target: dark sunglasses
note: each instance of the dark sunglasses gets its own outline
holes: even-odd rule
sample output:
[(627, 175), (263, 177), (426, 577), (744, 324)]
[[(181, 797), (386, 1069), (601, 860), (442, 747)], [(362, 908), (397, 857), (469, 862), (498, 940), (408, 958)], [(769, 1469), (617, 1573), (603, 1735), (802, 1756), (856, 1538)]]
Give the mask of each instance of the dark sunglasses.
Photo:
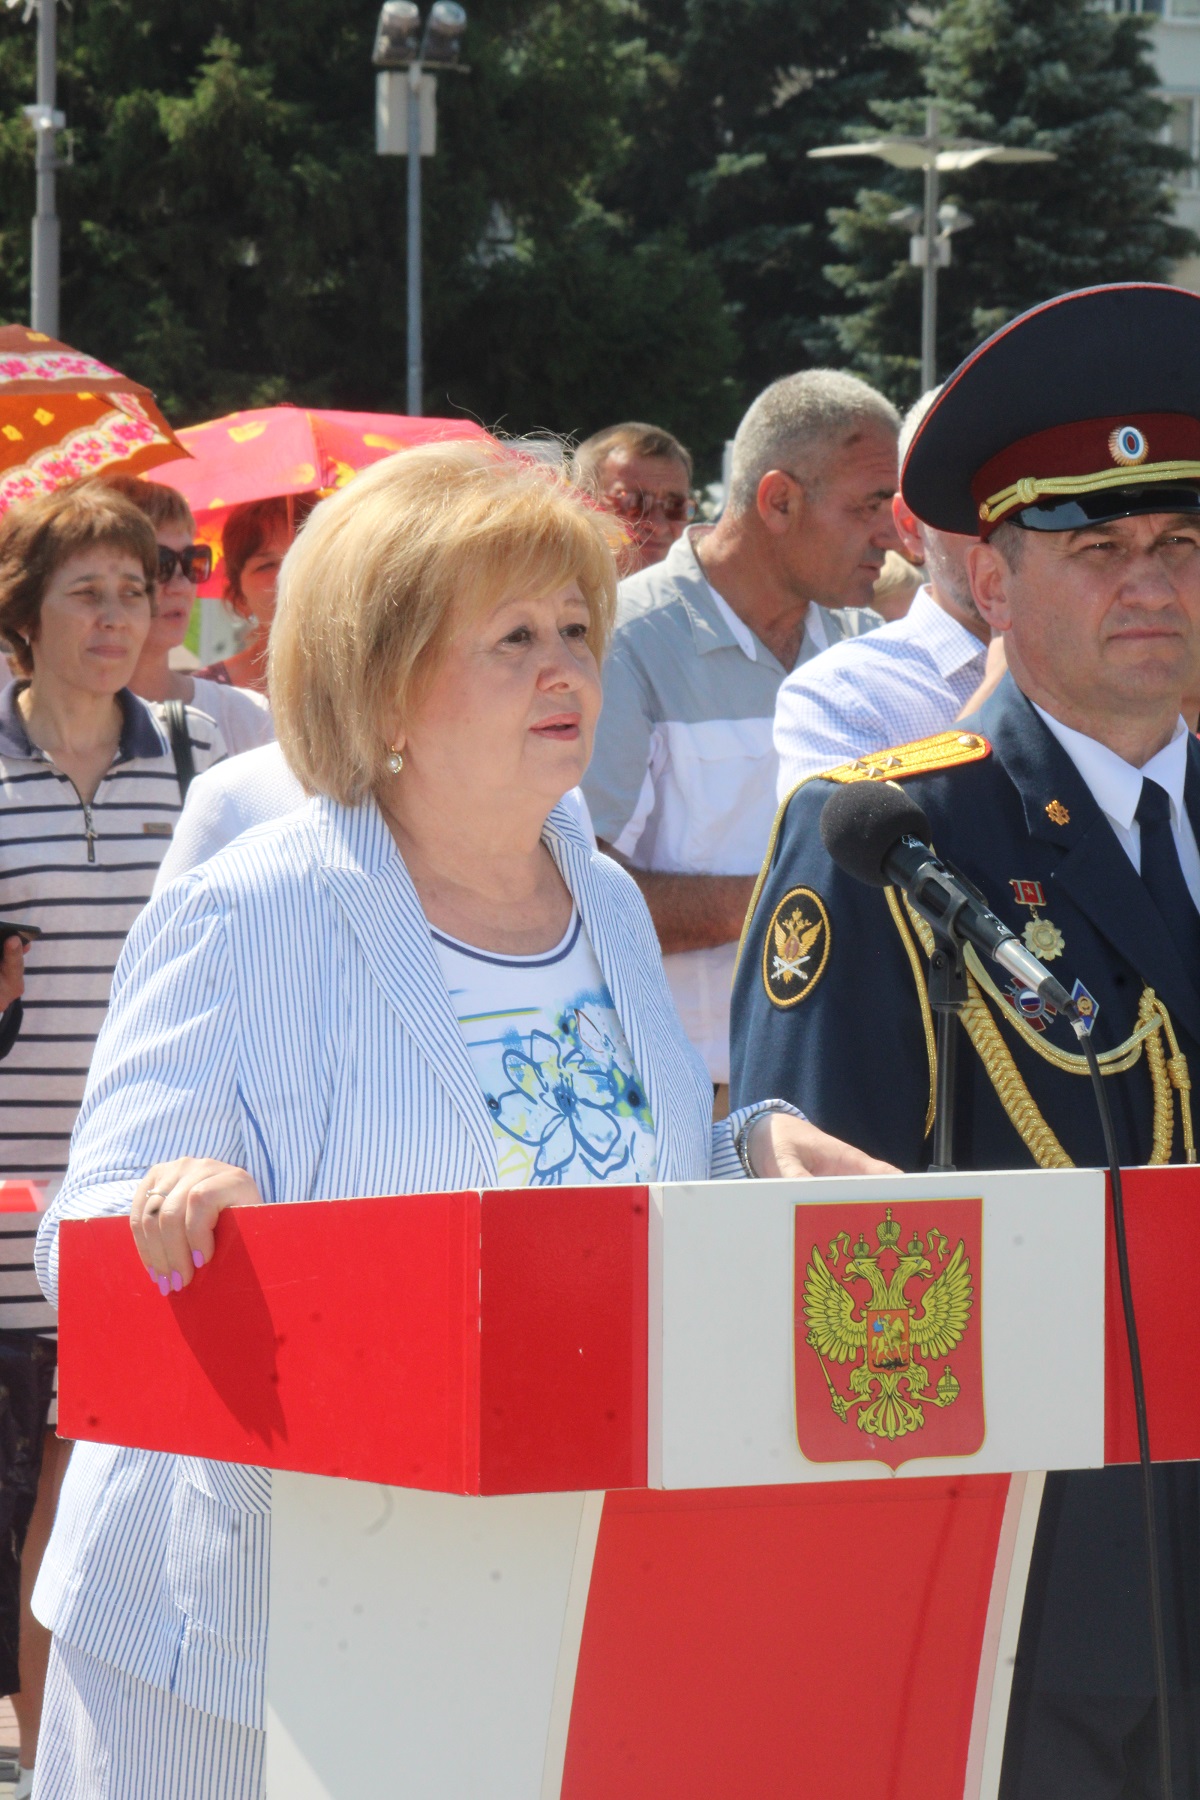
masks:
[(170, 580), (177, 567), (185, 580), (194, 585), (204, 582), (211, 576), (213, 565), (213, 553), (209, 545), (190, 544), (181, 551), (175, 551), (159, 543), (158, 548), (158, 580), (165, 583)]
[(696, 517), (696, 503), (689, 497), (678, 495), (657, 496), (633, 488), (609, 493), (605, 497), (612, 510), (622, 517), (635, 521), (650, 518), (659, 512), (668, 523), (687, 523)]

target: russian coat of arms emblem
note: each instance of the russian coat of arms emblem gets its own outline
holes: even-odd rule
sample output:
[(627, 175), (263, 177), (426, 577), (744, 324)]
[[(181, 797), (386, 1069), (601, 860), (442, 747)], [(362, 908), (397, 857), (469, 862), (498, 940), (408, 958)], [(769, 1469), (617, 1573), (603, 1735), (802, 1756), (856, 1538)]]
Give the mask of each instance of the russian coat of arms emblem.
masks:
[(908, 1203), (897, 1209), (867, 1203), (796, 1207), (795, 1339), (797, 1432), (801, 1450), (812, 1461), (880, 1460), (893, 1469), (911, 1459), (975, 1453), (983, 1443), (984, 1421), (980, 1312), (982, 1265), (982, 1201), (977, 1199)]

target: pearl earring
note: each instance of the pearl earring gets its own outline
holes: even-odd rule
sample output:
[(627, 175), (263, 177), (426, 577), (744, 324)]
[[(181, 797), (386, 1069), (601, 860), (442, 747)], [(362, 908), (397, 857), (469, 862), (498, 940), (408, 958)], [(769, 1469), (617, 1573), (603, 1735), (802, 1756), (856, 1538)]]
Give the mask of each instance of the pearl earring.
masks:
[(398, 775), (403, 770), (404, 762), (402, 753), (397, 748), (392, 748), (386, 760), (389, 772), (394, 775)]

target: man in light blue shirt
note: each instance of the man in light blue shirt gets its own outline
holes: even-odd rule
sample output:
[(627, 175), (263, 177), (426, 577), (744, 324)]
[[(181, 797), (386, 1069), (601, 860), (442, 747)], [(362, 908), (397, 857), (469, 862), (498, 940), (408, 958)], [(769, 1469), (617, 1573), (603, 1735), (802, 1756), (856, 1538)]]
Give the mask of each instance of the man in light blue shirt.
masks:
[[(985, 678), (989, 632), (973, 602), (965, 561), (974, 538), (935, 531), (921, 523), (897, 494), (892, 512), (905, 553), (925, 565), (927, 579), (905, 616), (865, 636), (841, 641), (792, 671), (780, 686), (776, 702), (774, 741), (779, 760), (778, 797), (783, 800), (801, 780), (867, 754), (947, 729), (975, 698)], [(905, 421), (900, 442), (901, 460), (933, 397), (931, 392), (914, 406)]]

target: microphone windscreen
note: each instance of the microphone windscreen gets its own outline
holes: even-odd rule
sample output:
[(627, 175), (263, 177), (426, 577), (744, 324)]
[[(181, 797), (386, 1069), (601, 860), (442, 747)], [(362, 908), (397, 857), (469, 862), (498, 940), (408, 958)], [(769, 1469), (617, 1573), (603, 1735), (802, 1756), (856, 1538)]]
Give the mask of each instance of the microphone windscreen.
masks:
[(888, 853), (901, 837), (910, 836), (928, 844), (931, 829), (925, 813), (898, 784), (870, 780), (840, 786), (825, 804), (820, 817), (820, 832), (826, 851), (837, 866), (860, 881), (881, 887), (889, 884), (883, 865)]

